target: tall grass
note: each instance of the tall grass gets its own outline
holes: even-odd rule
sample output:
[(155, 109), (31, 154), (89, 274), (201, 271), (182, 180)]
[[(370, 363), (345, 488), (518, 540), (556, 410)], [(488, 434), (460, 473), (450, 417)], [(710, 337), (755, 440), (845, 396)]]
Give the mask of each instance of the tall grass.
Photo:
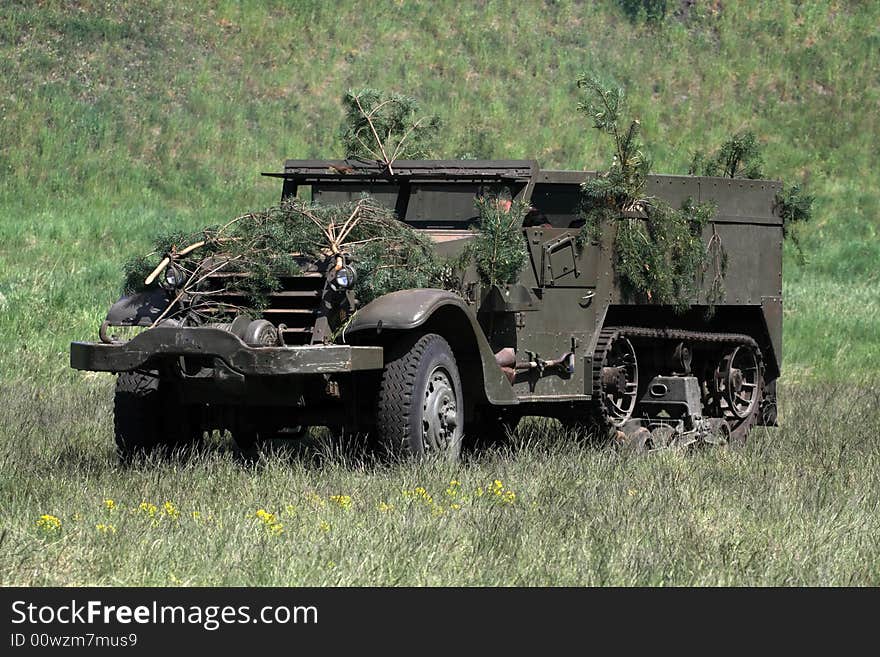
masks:
[[(110, 428), (104, 419), (110, 394), (102, 382), (46, 397), (37, 386), (3, 389), (5, 403), (0, 410), (0, 526), (0, 584), (49, 585), (87, 584), (350, 585), (880, 585), (880, 558), (875, 541), (880, 529), (880, 412), (878, 388), (858, 385), (785, 387), (782, 429), (755, 431), (747, 448), (660, 453), (632, 458), (579, 444), (577, 437), (545, 423), (527, 423), (510, 446), (476, 454), (459, 468), (442, 465), (372, 466), (326, 445), (269, 456), (253, 468), (237, 464), (226, 443), (216, 439), (194, 457), (120, 468), (112, 454)], [(37, 524), (44, 513), (58, 518), (60, 528), (42, 528)]]

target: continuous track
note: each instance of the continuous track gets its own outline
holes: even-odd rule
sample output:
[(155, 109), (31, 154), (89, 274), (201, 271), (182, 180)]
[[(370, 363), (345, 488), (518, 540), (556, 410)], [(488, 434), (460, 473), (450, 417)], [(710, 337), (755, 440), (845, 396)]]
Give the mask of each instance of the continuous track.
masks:
[[(707, 332), (675, 329), (660, 329), (629, 326), (606, 327), (600, 332), (592, 363), (593, 419), (601, 431), (611, 431), (617, 428), (614, 419), (609, 414), (602, 382), (602, 368), (606, 366), (609, 353), (616, 339), (625, 338), (641, 343), (648, 341), (655, 344), (659, 341), (670, 342), (683, 342), (696, 346), (717, 346), (720, 354), (724, 347), (734, 348), (740, 346), (751, 347), (756, 355), (759, 370), (763, 377), (763, 366), (759, 345), (752, 337), (744, 334)], [(760, 385), (758, 391), (759, 398), (755, 402), (752, 412), (744, 419), (737, 418), (729, 409), (722, 408), (723, 416), (730, 426), (732, 440), (743, 441), (751, 428), (756, 424), (760, 411)], [(717, 412), (713, 415), (709, 409), (703, 409), (707, 417), (717, 416)], [(638, 349), (636, 355), (638, 362)]]

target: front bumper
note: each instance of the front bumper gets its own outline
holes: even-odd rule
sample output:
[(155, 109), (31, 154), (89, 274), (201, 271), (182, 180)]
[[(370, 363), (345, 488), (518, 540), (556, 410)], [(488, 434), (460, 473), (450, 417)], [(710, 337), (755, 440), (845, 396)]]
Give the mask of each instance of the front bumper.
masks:
[(78, 370), (118, 372), (150, 367), (151, 362), (166, 357), (218, 357), (232, 370), (246, 376), (258, 376), (337, 373), (381, 369), (383, 365), (383, 348), (370, 346), (326, 345), (283, 347), (250, 347), (232, 333), (216, 328), (157, 327), (147, 330), (125, 343), (115, 344), (72, 342), (70, 350), (71, 367)]

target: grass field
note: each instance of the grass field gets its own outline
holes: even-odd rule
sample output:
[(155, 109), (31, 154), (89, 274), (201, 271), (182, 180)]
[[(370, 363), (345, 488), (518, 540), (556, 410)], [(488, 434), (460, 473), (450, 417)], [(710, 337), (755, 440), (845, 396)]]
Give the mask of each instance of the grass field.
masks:
[[(786, 412), (781, 430), (756, 430), (747, 449), (670, 452), (631, 458), (580, 444), (577, 437), (537, 422), (523, 428), (509, 448), (478, 454), (460, 466), (369, 466), (321, 443), (312, 451), (277, 455), (250, 469), (236, 464), (226, 443), (217, 441), (191, 459), (120, 469), (111, 448), (109, 387), (102, 382), (48, 398), (36, 388), (7, 391), (0, 417), (9, 437), (0, 453), (4, 471), (0, 517), (4, 527), (0, 582), (26, 584), (407, 585), (709, 585), (880, 584), (880, 558), (876, 538), (880, 530), (880, 391), (876, 387), (832, 386), (785, 388)], [(58, 518), (61, 526), (34, 524), (42, 513)]]
[[(880, 369), (880, 192), (878, 150), (880, 87), (880, 4), (869, 2), (698, 3), (686, 18), (671, 15), (660, 26), (632, 25), (613, 2), (358, 3), (207, 1), (179, 8), (165, 2), (3, 2), (0, 23), (0, 584), (397, 584), (880, 584), (877, 373)], [(317, 455), (275, 456), (253, 470), (235, 464), (222, 440), (190, 460), (124, 469), (112, 459), (111, 377), (72, 372), (67, 366), (68, 341), (93, 337), (107, 307), (119, 294), (121, 262), (148, 249), (151, 236), (169, 228), (191, 229), (274, 203), (280, 189), (257, 173), (277, 169), (285, 157), (331, 157), (339, 154), (340, 96), (350, 86), (368, 85), (415, 94), (445, 121), (442, 156), (535, 157), (546, 167), (589, 169), (606, 165), (603, 146), (576, 108), (578, 75), (589, 68), (613, 75), (627, 87), (659, 172), (684, 173), (692, 150), (711, 148), (737, 129), (752, 128), (764, 145), (767, 173), (789, 182), (804, 181), (817, 197), (814, 222), (799, 232), (807, 263), (786, 247), (782, 429), (757, 431), (747, 448), (627, 459), (586, 446), (548, 424), (526, 426), (509, 449), (475, 456), (454, 472), (436, 466), (367, 468), (324, 446)]]

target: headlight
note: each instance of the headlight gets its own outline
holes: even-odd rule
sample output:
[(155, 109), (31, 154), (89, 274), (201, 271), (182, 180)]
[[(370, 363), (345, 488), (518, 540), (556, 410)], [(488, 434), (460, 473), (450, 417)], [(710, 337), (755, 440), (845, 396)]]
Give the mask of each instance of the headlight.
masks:
[(354, 286), (356, 279), (355, 270), (350, 266), (345, 265), (336, 272), (334, 280), (335, 286), (339, 289), (349, 289)]
[(175, 289), (183, 286), (186, 280), (186, 277), (183, 271), (173, 265), (169, 265), (165, 270), (163, 275), (165, 284), (169, 288)]

